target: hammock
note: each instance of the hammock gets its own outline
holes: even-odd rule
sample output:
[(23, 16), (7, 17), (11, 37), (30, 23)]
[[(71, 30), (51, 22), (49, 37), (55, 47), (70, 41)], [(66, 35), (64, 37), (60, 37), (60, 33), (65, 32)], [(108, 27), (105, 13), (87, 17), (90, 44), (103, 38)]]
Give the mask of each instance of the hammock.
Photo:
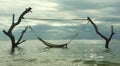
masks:
[(60, 45), (49, 43), (46, 41), (39, 37), (37, 37), (39, 40), (43, 42), (46, 46), (51, 47), (66, 47), (67, 49), (67, 46), (68, 42), (64, 44), (60, 44)]
[(33, 31), (33, 32), (36, 36), (38, 40), (39, 40), (44, 44), (49, 47), (50, 47), (63, 48), (63, 47), (67, 48), (67, 45), (78, 35), (78, 31), (67, 43), (61, 44), (57, 45), (59, 44), (53, 44), (46, 41), (39, 37), (35, 32), (31, 26), (28, 27)]

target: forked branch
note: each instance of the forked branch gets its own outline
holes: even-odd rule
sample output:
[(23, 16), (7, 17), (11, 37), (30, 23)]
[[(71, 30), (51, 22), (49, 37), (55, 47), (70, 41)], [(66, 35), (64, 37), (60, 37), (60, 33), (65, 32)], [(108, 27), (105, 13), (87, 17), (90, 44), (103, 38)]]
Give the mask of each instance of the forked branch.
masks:
[(109, 38), (108, 38), (105, 36), (100, 32), (99, 32), (98, 28), (94, 22), (92, 21), (90, 17), (87, 17), (88, 21), (91, 22), (91, 23), (93, 26), (97, 34), (106, 41), (105, 48), (110, 48), (108, 46), (110, 41), (114, 34), (115, 34), (113, 30), (113, 26), (111, 26), (111, 33)]
[(31, 7), (27, 8), (26, 7), (25, 11), (22, 12), (19, 17), (16, 23), (15, 21), (14, 23), (15, 19), (15, 14), (13, 14), (12, 19), (12, 23), (9, 29), (8, 30), (8, 31), (3, 30), (4, 34), (8, 36), (10, 38), (12, 45), (11, 52), (14, 52), (15, 51), (15, 47), (18, 47), (18, 45), (26, 41), (21, 39), (23, 38), (23, 36), (25, 33), (28, 27), (27, 27), (21, 32), (20, 36), (17, 41), (16, 41), (15, 37), (12, 32), (14, 28), (18, 25), (19, 25), (22, 20), (24, 16), (25, 15), (30, 12), (31, 12), (32, 7), (31, 9)]

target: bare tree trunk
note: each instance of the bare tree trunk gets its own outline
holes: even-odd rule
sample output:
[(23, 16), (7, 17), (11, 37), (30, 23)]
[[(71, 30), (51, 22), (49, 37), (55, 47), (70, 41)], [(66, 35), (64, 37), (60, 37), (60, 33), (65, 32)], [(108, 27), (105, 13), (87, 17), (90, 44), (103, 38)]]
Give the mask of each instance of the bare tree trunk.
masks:
[(109, 48), (108, 45), (109, 47), (109, 42), (111, 42), (106, 40), (105, 48)]
[(15, 19), (14, 21), (15, 16), (14, 13), (12, 19), (12, 23), (9, 29), (8, 30), (8, 31), (3, 30), (4, 34), (5, 34), (10, 38), (12, 46), (11, 48), (11, 52), (15, 52), (15, 48), (18, 48), (18, 45), (24, 42), (26, 40), (22, 40), (22, 38), (28, 27), (27, 27), (22, 31), (20, 36), (18, 40), (15, 39), (15, 37), (12, 32), (15, 27), (20, 24), (21, 20), (22, 20), (24, 15), (32, 11), (30, 10), (33, 8), (28, 7), (30, 8), (26, 8), (26, 10), (22, 12), (22, 13), (19, 17), (16, 23), (15, 21), (14, 23)]
[(105, 44), (105, 48), (109, 48), (109, 45), (110, 41), (115, 33), (114, 34), (113, 27), (112, 25), (111, 28), (111, 34), (109, 38), (108, 38), (101, 33), (99, 31), (96, 25), (91, 19), (92, 18), (88, 17), (87, 18), (89, 21), (89, 23), (90, 21), (93, 26), (96, 32), (100, 37), (104, 39), (106, 43)]

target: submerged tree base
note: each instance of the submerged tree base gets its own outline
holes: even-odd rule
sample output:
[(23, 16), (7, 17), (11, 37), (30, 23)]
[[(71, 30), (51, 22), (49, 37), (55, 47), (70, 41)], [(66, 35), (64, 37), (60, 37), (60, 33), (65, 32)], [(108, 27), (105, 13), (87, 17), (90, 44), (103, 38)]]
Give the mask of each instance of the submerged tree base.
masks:
[(22, 48), (18, 46), (16, 47), (13, 49), (12, 48), (10, 52), (9, 52), (11, 55), (15, 55), (17, 53), (18, 54), (22, 54), (23, 52), (23, 48)]

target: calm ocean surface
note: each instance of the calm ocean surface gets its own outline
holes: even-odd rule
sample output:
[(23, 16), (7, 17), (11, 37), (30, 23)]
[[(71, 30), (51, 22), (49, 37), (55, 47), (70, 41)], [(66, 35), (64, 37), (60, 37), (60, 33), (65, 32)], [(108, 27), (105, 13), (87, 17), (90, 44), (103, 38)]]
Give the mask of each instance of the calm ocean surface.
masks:
[[(111, 50), (108, 50), (104, 48), (104, 41), (102, 40), (74, 40), (69, 44), (67, 49), (65, 48), (47, 48), (44, 44), (37, 40), (29, 40), (23, 43), (24, 44), (18, 45), (23, 49), (21, 50), (16, 52), (14, 56), (9, 54), (9, 53), (11, 46), (10, 41), (0, 41), (0, 66), (120, 66), (120, 41), (118, 40), (111, 40), (110, 46)], [(60, 43), (64, 43), (68, 41), (69, 40), (48, 40), (48, 42), (60, 44)]]

